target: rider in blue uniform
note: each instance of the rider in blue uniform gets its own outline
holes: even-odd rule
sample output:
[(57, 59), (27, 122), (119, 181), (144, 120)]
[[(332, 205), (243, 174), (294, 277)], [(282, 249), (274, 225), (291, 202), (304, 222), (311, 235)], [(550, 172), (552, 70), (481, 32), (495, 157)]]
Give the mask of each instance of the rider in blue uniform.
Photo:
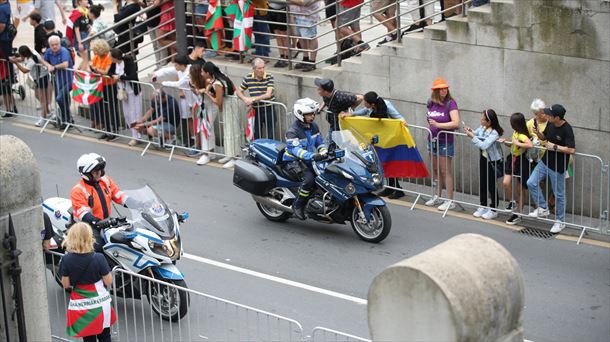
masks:
[(306, 98), (298, 100), (294, 105), (293, 113), (297, 119), (290, 128), (286, 131), (286, 151), (284, 155), (284, 160), (288, 161), (293, 160), (299, 160), (303, 161), (306, 167), (304, 169), (304, 179), (299, 190), (299, 194), (293, 205), (294, 216), (302, 220), (306, 220), (305, 207), (308, 198), (315, 187), (315, 173), (311, 162), (324, 159), (327, 153), (327, 149), (325, 145), (318, 126), (314, 121), (318, 103), (311, 99)]

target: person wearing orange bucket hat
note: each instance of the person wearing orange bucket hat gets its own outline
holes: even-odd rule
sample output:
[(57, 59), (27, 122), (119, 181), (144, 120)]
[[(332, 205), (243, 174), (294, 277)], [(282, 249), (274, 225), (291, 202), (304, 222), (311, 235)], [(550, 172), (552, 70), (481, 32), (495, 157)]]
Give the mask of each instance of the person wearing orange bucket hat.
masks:
[(455, 204), (451, 201), (453, 198), (453, 191), (452, 158), (454, 155), (454, 143), (452, 134), (440, 133), (442, 131), (455, 131), (459, 126), (460, 118), (457, 104), (450, 94), (448, 85), (444, 78), (438, 77), (433, 81), (431, 98), (427, 101), (427, 118), (431, 134), (428, 144), (428, 151), (432, 154), (433, 166), (433, 179), (436, 178), (437, 184), (437, 191), (430, 200), (425, 203), (428, 206), (437, 206), (441, 201), (443, 186), (447, 189), (447, 200), (438, 206), (438, 209), (442, 211), (455, 208)]

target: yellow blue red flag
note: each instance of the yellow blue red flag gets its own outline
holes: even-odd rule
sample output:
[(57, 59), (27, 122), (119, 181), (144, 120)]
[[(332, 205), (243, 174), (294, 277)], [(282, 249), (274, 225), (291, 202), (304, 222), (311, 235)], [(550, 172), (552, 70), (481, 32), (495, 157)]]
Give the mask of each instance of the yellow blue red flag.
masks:
[(341, 129), (354, 130), (365, 138), (370, 140), (376, 134), (379, 139), (378, 143), (374, 145), (386, 177), (401, 178), (428, 178), (429, 174), (425, 164), (419, 152), (407, 126), (404, 125), (403, 121), (394, 119), (385, 119), (362, 117), (347, 117), (340, 120)]

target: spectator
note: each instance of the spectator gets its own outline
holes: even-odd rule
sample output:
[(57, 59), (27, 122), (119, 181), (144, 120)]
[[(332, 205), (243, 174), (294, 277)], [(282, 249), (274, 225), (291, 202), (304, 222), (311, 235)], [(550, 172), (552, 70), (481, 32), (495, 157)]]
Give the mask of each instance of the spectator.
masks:
[[(112, 311), (111, 297), (107, 289), (113, 283), (109, 265), (104, 255), (100, 253), (96, 253), (94, 249), (94, 239), (92, 229), (87, 223), (80, 222), (71, 226), (64, 241), (63, 246), (67, 252), (61, 259), (58, 272), (61, 277), (61, 283), (65, 289), (72, 289), (67, 314), (67, 333), (73, 337), (82, 337), (84, 341), (111, 341), (110, 326), (115, 323), (116, 317)], [(83, 298), (87, 299), (88, 303), (85, 309), (76, 303), (82, 304)], [(85, 335), (83, 331), (90, 333)]]
[(157, 92), (154, 99), (150, 101), (150, 109), (139, 119), (136, 122), (135, 128), (142, 134), (146, 134), (150, 137), (158, 137), (160, 132), (163, 134), (163, 140), (160, 142), (171, 141), (175, 132), (175, 128), (180, 116), (180, 108), (178, 102), (171, 96), (162, 91)]
[(378, 42), (377, 46), (393, 41), (397, 39), (396, 24), (396, 0), (373, 0), (371, 3), (371, 11), (373, 12), (373, 16), (387, 29), (387, 34), (382, 41)]
[[(117, 35), (117, 41), (115, 47), (119, 48), (123, 54), (131, 53), (132, 45), (130, 42), (130, 26), (131, 24), (132, 38), (134, 33), (133, 29), (136, 25), (135, 17), (134, 19), (124, 24), (115, 26), (114, 31)], [(140, 11), (141, 9), (139, 2), (135, 0), (127, 0), (125, 3), (114, 16), (114, 22), (115, 24), (127, 18)], [(137, 48), (136, 39), (135, 39), (133, 47)], [(152, 43), (156, 45), (156, 42)]]
[[(78, 0), (72, 0), (72, 4), (73, 8), (77, 8), (79, 6), (78, 4)], [(88, 2), (88, 6), (90, 7), (94, 5), (93, 0), (87, 0)]]
[(32, 51), (25, 45), (19, 47), (18, 51), (19, 57), (10, 57), (10, 61), (16, 65), (19, 70), (25, 74), (28, 74), (34, 85), (35, 95), (40, 104), (41, 110), (40, 119), (36, 122), (36, 126), (42, 126), (49, 113), (49, 105), (52, 98), (52, 88), (49, 87), (49, 82), (50, 78), (47, 70), (42, 63), (42, 58), (36, 51)]
[(116, 45), (116, 36), (113, 31), (108, 29), (109, 25), (103, 21), (100, 17), (104, 7), (100, 4), (91, 6), (90, 11), (90, 18), (92, 22), (91, 31), (91, 35), (102, 33), (97, 37), (106, 41), (111, 48)]
[(442, 13), (442, 20), (440, 21), (444, 21), (445, 19), (462, 13), (462, 6), (456, 6), (462, 3), (462, 0), (440, 0), (440, 4)]
[(411, 12), (411, 16), (414, 23), (407, 28), (407, 29), (403, 31), (403, 35), (412, 32), (423, 30), (423, 28), (427, 26), (432, 24), (432, 18), (424, 19), (430, 16), (434, 13), (434, 4), (426, 0), (408, 0), (408, 5), (412, 8), (419, 7), (419, 10)]
[(560, 233), (565, 227), (565, 174), (570, 156), (576, 152), (574, 135), (572, 127), (564, 118), (566, 111), (564, 107), (558, 103), (549, 108), (545, 108), (544, 112), (548, 117), (549, 123), (543, 132), (534, 126), (533, 130), (539, 140), (546, 140), (545, 147), (547, 150), (541, 160), (534, 169), (527, 183), (528, 188), (530, 189), (531, 195), (538, 208), (528, 215), (532, 217), (545, 217), (549, 215), (549, 209), (539, 185), (541, 181), (547, 177), (550, 179), (556, 199), (556, 221), (551, 229), (551, 233)]
[(193, 65), (198, 64), (202, 66), (206, 63), (206, 62), (204, 58), (205, 50), (205, 43), (199, 40), (195, 42), (191, 52), (187, 57), (188, 61), (188, 64)]
[(270, 32), (269, 25), (266, 21), (268, 20), (267, 15), (267, 9), (269, 8), (269, 4), (268, 0), (252, 0), (252, 3), (255, 7), (254, 21), (252, 29), (254, 33), (255, 43), (255, 55), (262, 57), (268, 57), (270, 53), (270, 41), (269, 34)]
[(338, 117), (345, 114), (354, 109), (362, 102), (363, 96), (354, 94), (346, 91), (336, 90), (334, 87), (334, 82), (329, 79), (324, 79), (316, 78), (314, 82), (317, 87), (317, 91), (324, 101), (320, 106), (319, 111), (327, 107), (327, 113), (326, 117), (328, 122), (330, 125), (330, 132), (340, 130)]
[(100, 135), (97, 139), (103, 139), (110, 141), (117, 139), (117, 135), (112, 133), (117, 133), (119, 124), (118, 109), (117, 88), (116, 81), (113, 77), (116, 67), (113, 63), (110, 53), (110, 48), (107, 42), (101, 39), (95, 39), (91, 44), (91, 49), (94, 54), (90, 67), (91, 72), (102, 76), (103, 89), (102, 100), (97, 102), (93, 105), (93, 109), (95, 121), (98, 125), (103, 124), (106, 132)]
[[(467, 136), (472, 139), (472, 143), (481, 150), (479, 161), (479, 176), (480, 174), (479, 187), (480, 206), (473, 214), (473, 216), (489, 220), (497, 217), (497, 212), (492, 209), (496, 208), (499, 201), (499, 197), (496, 188), (496, 179), (503, 176), (502, 158), (502, 147), (497, 139), (503, 134), (503, 130), (498, 121), (497, 115), (493, 109), (484, 110), (480, 120), (481, 125), (474, 131), (469, 127), (464, 127)], [(488, 209), (488, 194), (490, 195), (491, 201)]]
[(12, 53), (12, 43), (14, 38), (6, 30), (11, 23), (11, 8), (8, 0), (0, 0), (0, 93), (3, 98), (5, 109), (2, 117), (10, 117), (13, 115), (8, 112), (18, 113), (17, 110), (15, 100), (12, 94), (12, 86), (16, 81), (13, 69), (8, 60)]
[[(134, 126), (138, 118), (142, 112), (142, 102), (141, 87), (139, 83), (137, 65), (129, 54), (124, 56), (120, 49), (115, 48), (110, 51), (112, 61), (115, 65), (115, 74), (112, 76), (119, 81), (117, 85), (118, 91), (117, 96), (121, 102), (126, 123), (131, 129), (132, 138), (128, 143), (129, 146), (134, 146), (138, 144), (138, 140), (141, 136)], [(118, 95), (119, 92), (124, 92), (127, 97), (121, 99)]]
[[(175, 21), (174, 0), (155, 0), (153, 4), (156, 6), (160, 7), (160, 26), (157, 30), (157, 35), (158, 43), (161, 48), (165, 48), (169, 57), (176, 53), (175, 31), (176, 29)], [(160, 61), (160, 65), (168, 64), (169, 60)]]
[[(402, 115), (397, 111), (390, 101), (380, 98), (377, 93), (371, 91), (365, 94), (363, 98), (364, 100), (364, 108), (355, 111), (350, 115), (357, 116), (366, 116), (374, 118), (385, 118), (401, 120), (406, 126), (406, 121)], [(393, 189), (385, 189), (378, 195), (394, 199), (398, 199), (404, 197), (404, 193), (402, 191)], [(388, 186), (400, 189), (401, 188), (398, 178), (388, 178)], [(349, 116), (349, 113), (343, 113), (340, 117)]]
[[(193, 127), (192, 110), (196, 102), (196, 98), (194, 94), (190, 89), (190, 77), (189, 73), (190, 67), (188, 57), (183, 55), (177, 55), (174, 62), (174, 67), (166, 67), (158, 70), (153, 73), (153, 80), (155, 81), (159, 78), (170, 76), (176, 77), (177, 81), (163, 81), (162, 84), (165, 87), (176, 88), (179, 98), (181, 125), (181, 145), (187, 147), (191, 147), (191, 138), (194, 135), (192, 131)], [(186, 154), (194, 154), (196, 151), (191, 150)]]
[[(525, 193), (527, 192), (527, 183), (532, 168), (527, 156), (527, 150), (533, 147), (527, 127), (524, 115), (521, 113), (515, 113), (511, 115), (510, 122), (511, 126), (514, 131), (510, 142), (505, 139), (499, 139), (499, 143), (505, 143), (511, 148), (511, 154), (506, 158), (505, 165), (505, 174), (503, 180), (503, 186), (505, 191), (505, 195), (510, 201), (507, 210), (513, 211), (516, 206), (512, 194), (512, 182), (513, 176), (518, 176), (520, 181), (520, 186), (518, 186), (518, 212), (522, 212), (524, 204)], [(514, 225), (521, 222), (521, 217), (513, 213), (506, 223), (510, 225)]]
[[(203, 75), (206, 80), (207, 87), (198, 92), (203, 96), (204, 103), (209, 121), (212, 125), (220, 113), (222, 113), (224, 108), (224, 95), (229, 95), (233, 94), (235, 90), (232, 81), (226, 75), (222, 73), (218, 67), (211, 62), (207, 62), (203, 68)], [(226, 157), (222, 158), (220, 162), (224, 162), (223, 168), (231, 168), (234, 164), (231, 151), (226, 148), (228, 144), (224, 143)], [(213, 148), (215, 139), (213, 127), (206, 142), (202, 141), (202, 149), (209, 151)], [(230, 135), (240, 134), (234, 130), (237, 127), (231, 127), (234, 129), (227, 131), (225, 128), (224, 135), (224, 141), (226, 142)], [(203, 154), (198, 163), (209, 161), (206, 154)], [(225, 111), (225, 115), (229, 115), (233, 114)], [(231, 118), (227, 118), (226, 122), (231, 121)]]
[(288, 52), (289, 40), (287, 37), (287, 30), (286, 3), (281, 2), (269, 1), (269, 9), (268, 20), (270, 21), (269, 28), (273, 34), (274, 32), (279, 52), (279, 59), (273, 66), (277, 68), (287, 67), (289, 65), (287, 61), (290, 57)]
[[(256, 117), (253, 129), (254, 139), (265, 137), (271, 139), (275, 138), (275, 127), (276, 115), (274, 105), (268, 101), (275, 101), (274, 92), (274, 77), (265, 71), (265, 62), (259, 58), (255, 58), (252, 63), (253, 72), (245, 76), (240, 86), (236, 91), (237, 96), (248, 106), (248, 111), (254, 109)], [(245, 90), (249, 90), (249, 97), (244, 94)], [(266, 135), (263, 135), (263, 127), (266, 127)]]
[(431, 97), (427, 104), (427, 119), (429, 124), (429, 128), (432, 134), (429, 138), (428, 149), (432, 154), (433, 168), (433, 178), (437, 177), (437, 193), (430, 200), (425, 203), (428, 206), (434, 206), (438, 204), (442, 195), (443, 186), (447, 189), (447, 200), (437, 208), (442, 211), (455, 208), (455, 204), (451, 201), (453, 198), (453, 191), (452, 158), (454, 155), (454, 138), (452, 134), (438, 134), (442, 131), (454, 131), (459, 127), (460, 117), (457, 104), (450, 94), (449, 87), (444, 79), (440, 77), (434, 80)]
[(35, 10), (33, 2), (33, 0), (16, 0), (17, 8), (17, 12), (15, 16), (14, 14), (14, 19), (13, 24), (14, 24), (17, 29), (20, 25), (20, 21), (26, 21), (29, 17)]
[(44, 55), (44, 63), (51, 74), (55, 76), (55, 81), (54, 85), (55, 97), (59, 111), (58, 119), (60, 125), (63, 129), (65, 123), (73, 123), (70, 113), (70, 92), (72, 88), (73, 72), (70, 70), (73, 66), (72, 59), (68, 50), (60, 45), (60, 38), (56, 36), (51, 36), (48, 40), (49, 46)]
[[(196, 26), (197, 35), (204, 36), (204, 27), (209, 5), (209, 0), (193, 0), (193, 4), (194, 6), (193, 10), (194, 14), (194, 22)], [(194, 36), (193, 38), (195, 41), (195, 45), (198, 43)], [(200, 42), (203, 43), (203, 41)]]
[[(158, 43), (157, 36), (157, 29), (159, 25), (160, 21), (160, 8), (155, 5), (156, 0), (144, 0), (143, 5), (145, 7), (148, 9), (146, 13), (146, 23), (154, 51), (155, 55), (155, 64), (159, 64), (162, 62), (166, 63), (165, 61), (167, 57), (167, 51), (161, 48), (162, 46)], [(116, 17), (115, 20), (116, 23)]]
[(59, 10), (59, 12), (62, 18), (62, 24), (65, 25), (67, 24), (67, 19), (62, 5), (61, 0), (38, 0), (34, 2), (34, 6), (36, 10), (40, 15), (42, 19), (42, 23), (49, 20), (55, 22), (56, 17), (55, 14), (55, 5)]
[(346, 39), (346, 37), (351, 36), (350, 38), (354, 44), (359, 46), (353, 50), (354, 54), (362, 53), (360, 52), (370, 49), (370, 46), (362, 40), (362, 36), (360, 32), (360, 25), (359, 20), (361, 16), (361, 9), (363, 0), (339, 0), (337, 25), (339, 26), (341, 38)]
[[(534, 99), (530, 107), (534, 116), (526, 122), (529, 136), (532, 140), (534, 146), (544, 146), (546, 142), (545, 140), (539, 140), (537, 136), (534, 131), (535, 126), (541, 133), (545, 131), (547, 124), (547, 117), (544, 113), (545, 103), (540, 99)], [(531, 149), (528, 154), (531, 162), (535, 162), (542, 158), (544, 154), (545, 150), (541, 148), (542, 149)]]
[(66, 36), (70, 41), (76, 52), (81, 57), (81, 62), (78, 69), (87, 70), (89, 62), (89, 42), (82, 42), (88, 37), (91, 30), (91, 22), (89, 17), (88, 0), (77, 0), (78, 8), (75, 9), (70, 16), (70, 19), (73, 24), (73, 26), (68, 25), (66, 32)]
[(291, 0), (290, 10), (293, 15), (296, 26), (295, 29), (299, 37), (299, 43), (304, 50), (303, 55), (303, 63), (298, 63), (295, 65), (295, 69), (300, 69), (305, 72), (309, 72), (317, 69), (315, 64), (318, 46), (317, 31), (317, 26), (319, 19), (320, 5), (320, 1), (316, 0), (312, 1), (304, 0)]
[(44, 53), (44, 49), (48, 47), (47, 38), (47, 34), (41, 21), (42, 20), (40, 14), (34, 13), (30, 15), (29, 23), (34, 29), (34, 50), (40, 54)]

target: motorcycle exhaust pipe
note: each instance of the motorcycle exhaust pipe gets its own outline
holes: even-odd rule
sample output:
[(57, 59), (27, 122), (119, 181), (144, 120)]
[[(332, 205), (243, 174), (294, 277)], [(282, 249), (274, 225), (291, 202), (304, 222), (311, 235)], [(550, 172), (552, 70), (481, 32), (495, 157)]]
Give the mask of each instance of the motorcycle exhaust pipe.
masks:
[(283, 204), (277, 200), (273, 198), (269, 197), (254, 195), (252, 195), (253, 199), (260, 204), (268, 206), (281, 211), (286, 212), (293, 213), (293, 211), (292, 207)]

